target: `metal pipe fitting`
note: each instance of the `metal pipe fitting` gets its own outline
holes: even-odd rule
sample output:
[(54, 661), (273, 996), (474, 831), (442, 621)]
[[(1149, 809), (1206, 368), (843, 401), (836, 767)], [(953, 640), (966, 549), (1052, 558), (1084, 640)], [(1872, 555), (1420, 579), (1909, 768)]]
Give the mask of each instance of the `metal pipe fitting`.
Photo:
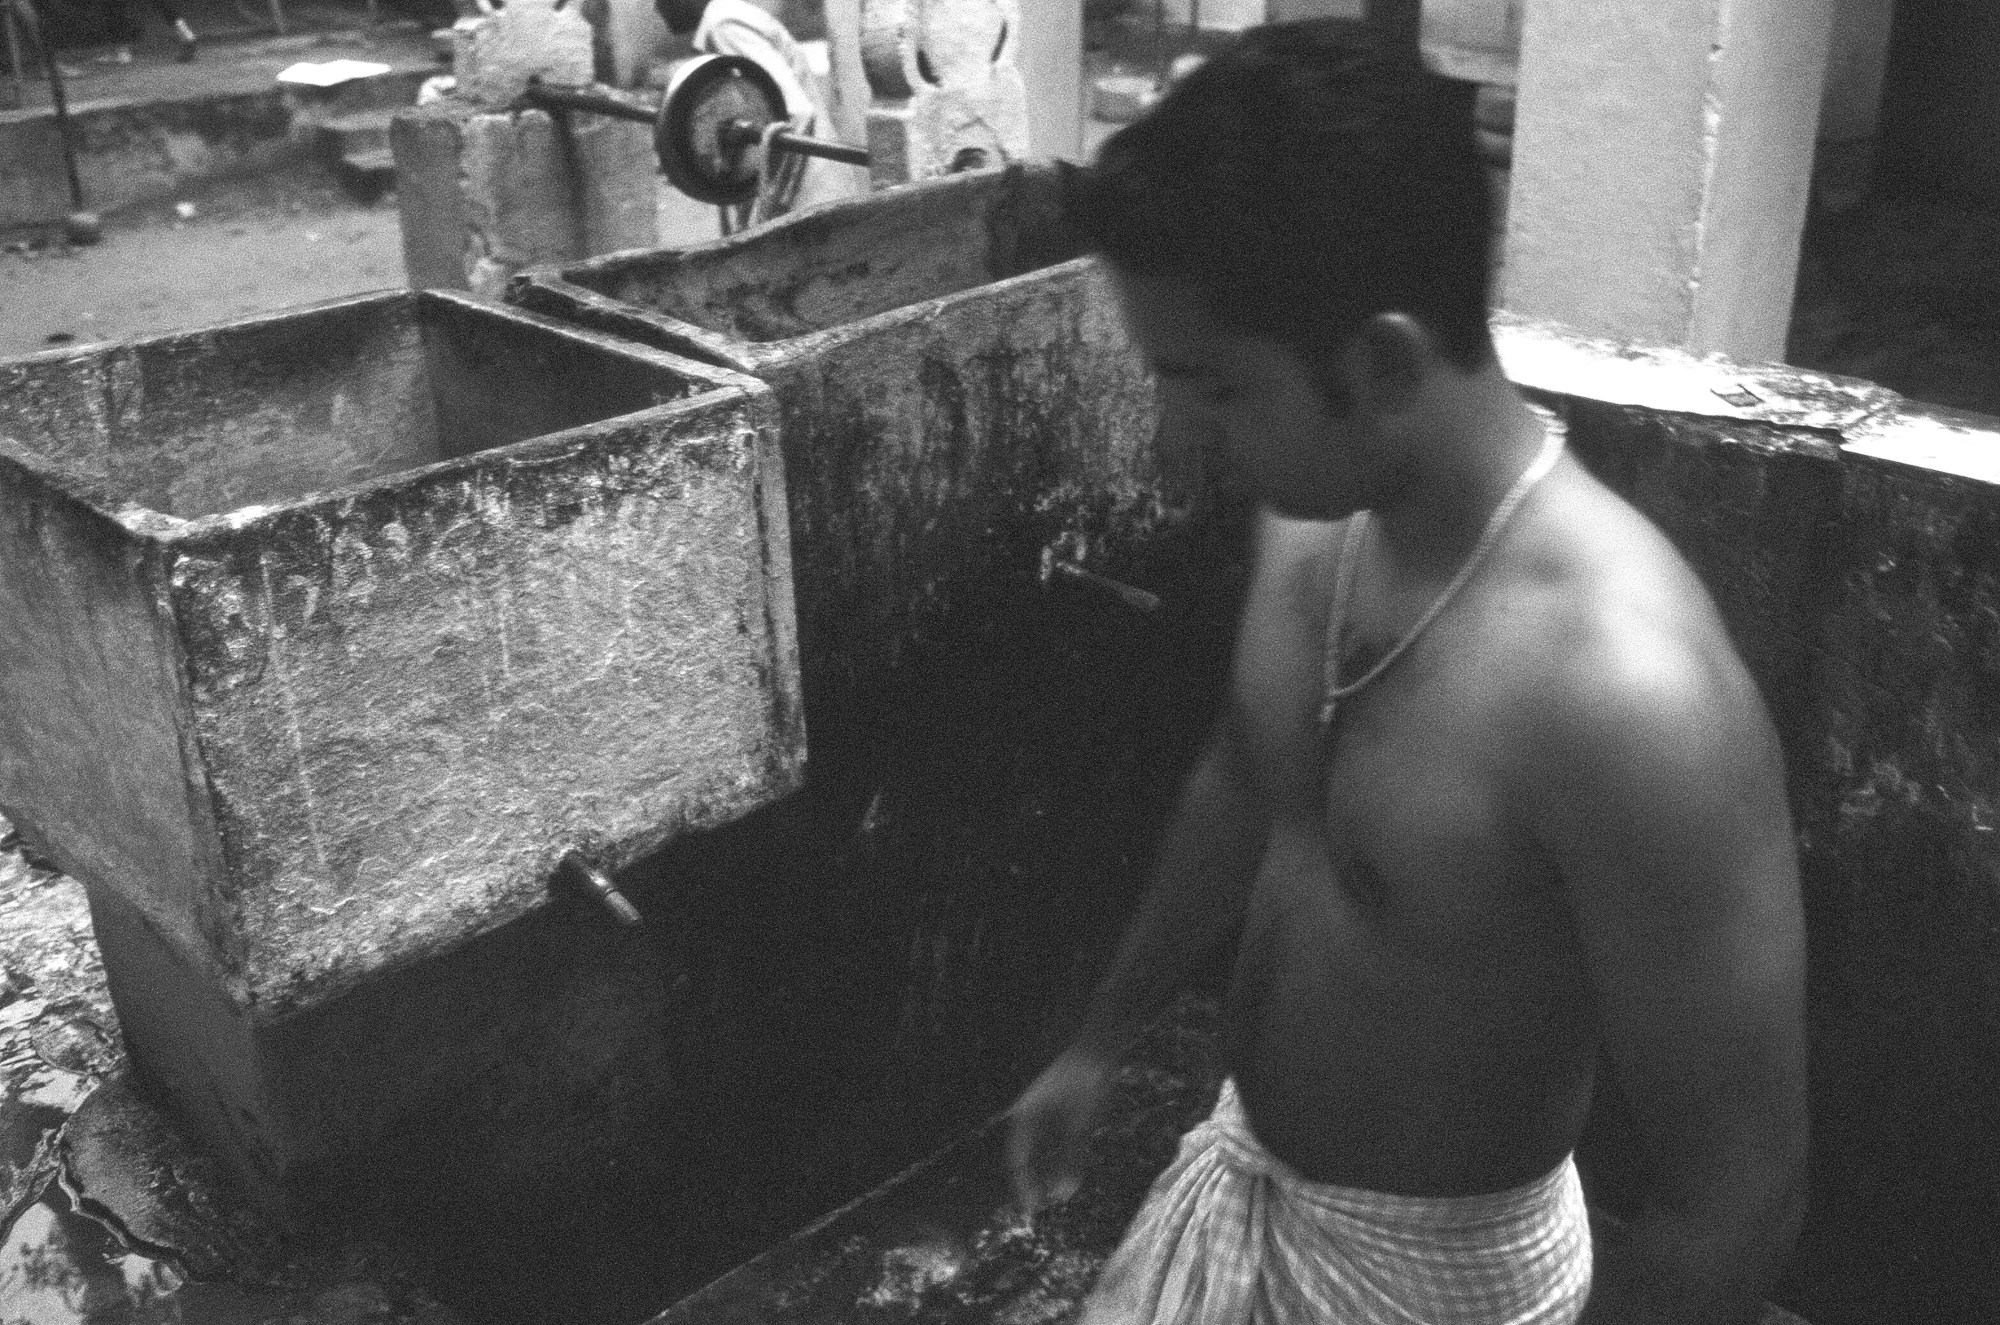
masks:
[(637, 909), (615, 886), (608, 875), (585, 859), (579, 851), (571, 850), (564, 855), (558, 864), (557, 873), (573, 891), (596, 900), (624, 927), (634, 927), (643, 923), (643, 917)]
[(1044, 580), (1046, 584), (1051, 577), (1059, 578), (1086, 590), (1114, 599), (1130, 609), (1148, 616), (1155, 614), (1161, 609), (1163, 600), (1153, 593), (1089, 571), (1074, 563), (1065, 561), (1053, 561)]

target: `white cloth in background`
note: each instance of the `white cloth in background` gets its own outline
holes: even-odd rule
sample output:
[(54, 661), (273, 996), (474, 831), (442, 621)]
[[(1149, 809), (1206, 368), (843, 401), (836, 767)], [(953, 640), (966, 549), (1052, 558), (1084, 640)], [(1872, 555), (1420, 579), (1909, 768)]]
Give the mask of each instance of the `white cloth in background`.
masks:
[(1498, 1193), (1442, 1198), (1410, 1197), (1306, 1181), (1265, 1150), (1252, 1133), (1233, 1082), (1225, 1082), (1213, 1115), (1184, 1137), (1177, 1158), (1155, 1184), (1084, 1308), (1080, 1325), (1542, 1325), (1567, 1325), (1581, 1313), (1591, 1282), (1591, 1239), (1585, 1203), (1573, 1158), (1533, 1183)]

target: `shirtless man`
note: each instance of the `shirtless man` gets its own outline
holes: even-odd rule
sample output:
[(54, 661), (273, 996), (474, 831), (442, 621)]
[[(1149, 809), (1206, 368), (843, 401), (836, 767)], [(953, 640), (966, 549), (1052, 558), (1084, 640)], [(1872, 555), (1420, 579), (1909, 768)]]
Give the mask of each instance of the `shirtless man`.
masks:
[[(1011, 1162), (1030, 1207), (1070, 1192), (1122, 1046), (1220, 944), (1236, 945), (1223, 1046), (1233, 1085), (1154, 1190), (1085, 1313), (1104, 1325), (1249, 1325), (1751, 1321), (1795, 1237), (1803, 1200), (1806, 1131), (1801, 903), (1780, 751), (1764, 707), (1703, 586), (1657, 529), (1561, 450), (1560, 428), (1517, 395), (1496, 362), (1485, 322), (1491, 213), (1465, 95), (1348, 22), (1257, 29), (1188, 78), (1149, 117), (1113, 138), (1073, 191), (1073, 212), (1117, 276), (1129, 325), (1154, 367), (1169, 423), (1219, 429), (1232, 464), (1261, 498), (1255, 566), (1226, 708), (1161, 846), (1153, 884), (1077, 1037), (1013, 1106)], [(1649, 1189), (1624, 1245), (1592, 1250), (1571, 1159), (1603, 1052), (1633, 1105), (1646, 1149)]]

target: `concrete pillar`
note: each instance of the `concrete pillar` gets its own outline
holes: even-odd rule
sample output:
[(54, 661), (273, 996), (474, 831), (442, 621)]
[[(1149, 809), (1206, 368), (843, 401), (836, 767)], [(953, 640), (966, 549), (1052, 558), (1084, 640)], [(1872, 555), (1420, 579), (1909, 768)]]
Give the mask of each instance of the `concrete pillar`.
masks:
[(564, 262), (624, 249), (653, 246), (658, 236), (656, 162), (647, 124), (569, 111), (554, 114), (518, 105), (532, 77), (555, 83), (589, 84), (593, 69), (593, 29), (577, 12), (558, 10), (550, 0), (514, 0), (500, 13), (456, 34), (455, 95), (398, 114), (391, 127), (406, 270), (413, 288), (464, 288), (483, 298), (499, 299), (512, 275), (529, 265)]
[(406, 271), (412, 288), (459, 288), (497, 301), (514, 273), (532, 265), (563, 262), (657, 243), (657, 165), (647, 125), (568, 111), (553, 116), (541, 110), (482, 111), (454, 97), (397, 114), (391, 128)]
[(637, 87), (663, 53), (675, 44), (653, 0), (584, 0), (584, 12), (596, 28), (598, 56), (596, 71), (599, 79), (619, 87)]
[(1024, 24), (1016, 0), (862, 0), (861, 50), (872, 99), (866, 126), (872, 177), (878, 186), (925, 179), (1024, 158), (1030, 150), (1026, 91), (1017, 59)]
[(1452, 78), (1489, 85), (1513, 85), (1517, 79), (1522, 27), (1527, 0), (1425, 0), (1421, 11), (1420, 42), (1424, 58), (1434, 71)]
[(1782, 359), (1794, 291), (1834, 0), (1792, 0), (1784, 4), (1697, 0), (1607, 4), (1600, 0), (1528, 0), (1522, 42), (1502, 302), (1510, 311), (1559, 321), (1587, 332), (1757, 360)]
[(824, 14), (827, 32), (832, 90), (829, 109), (840, 140), (856, 143), (865, 141), (870, 94), (861, 54), (862, 0), (825, 0)]
[(1036, 158), (1079, 159), (1083, 149), (1082, 5), (1076, 0), (1020, 0), (1020, 44), (1017, 58), (1027, 97), (1027, 132), (1029, 153)]
[[(1185, 27), (1192, 23), (1207, 31), (1235, 32), (1277, 19), (1272, 0), (1166, 0), (1166, 16), (1169, 23)], [(1325, 11), (1324, 0), (1308, 0), (1305, 10), (1296, 17), (1314, 16)], [(1151, 15), (1149, 0), (1142, 12)]]
[(1366, 0), (1267, 0), (1267, 14), (1269, 22), (1283, 22), (1301, 19), (1328, 17), (1333, 18), (1360, 18), (1366, 15)]
[(1888, 48), (1896, 0), (1835, 0), (1819, 134), (1824, 141), (1844, 142), (1875, 137), (1878, 129)]

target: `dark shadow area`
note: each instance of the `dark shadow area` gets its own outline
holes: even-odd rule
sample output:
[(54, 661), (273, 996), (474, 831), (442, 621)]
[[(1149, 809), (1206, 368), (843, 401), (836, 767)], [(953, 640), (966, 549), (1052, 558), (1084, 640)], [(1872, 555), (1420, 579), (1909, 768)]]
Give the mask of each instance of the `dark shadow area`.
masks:
[(1798, 366), (1872, 380), (1920, 401), (2000, 415), (2000, 212), (1937, 191), (1877, 192), (1846, 210), (1813, 209), (1802, 241), (1799, 280), (1785, 359)]
[[(647, 919), (643, 929), (607, 944), (596, 912), (568, 904), (513, 924), (450, 960), (531, 979), (544, 969), (573, 971), (595, 954), (604, 997), (656, 999), (658, 1014), (635, 1042), (604, 1048), (598, 1081), (576, 1081), (570, 1112), (494, 1114), (483, 1091), (441, 1099), (378, 1150), (379, 1163), (328, 1188), (328, 1216), (343, 1205), (425, 1270), (428, 1289), (470, 1321), (639, 1321), (982, 1124), (1061, 1043), (1139, 890), (1152, 841), (1211, 709), (1233, 609), (1226, 577), (1210, 602), (1181, 596), (1155, 619), (1025, 575), (911, 645), (894, 668), (861, 680), (812, 709), (812, 779), (804, 792), (721, 830), (687, 839), (619, 878)], [(581, 1010), (577, 1034), (590, 1036), (589, 998), (571, 994), (560, 1005)], [(414, 979), (388, 1002), (422, 1016)], [(548, 1099), (560, 1090), (498, 1088), (502, 1098)], [(560, 1029), (535, 1028), (521, 1039), (546, 1044)], [(515, 1000), (496, 990), (501, 1020)]]

